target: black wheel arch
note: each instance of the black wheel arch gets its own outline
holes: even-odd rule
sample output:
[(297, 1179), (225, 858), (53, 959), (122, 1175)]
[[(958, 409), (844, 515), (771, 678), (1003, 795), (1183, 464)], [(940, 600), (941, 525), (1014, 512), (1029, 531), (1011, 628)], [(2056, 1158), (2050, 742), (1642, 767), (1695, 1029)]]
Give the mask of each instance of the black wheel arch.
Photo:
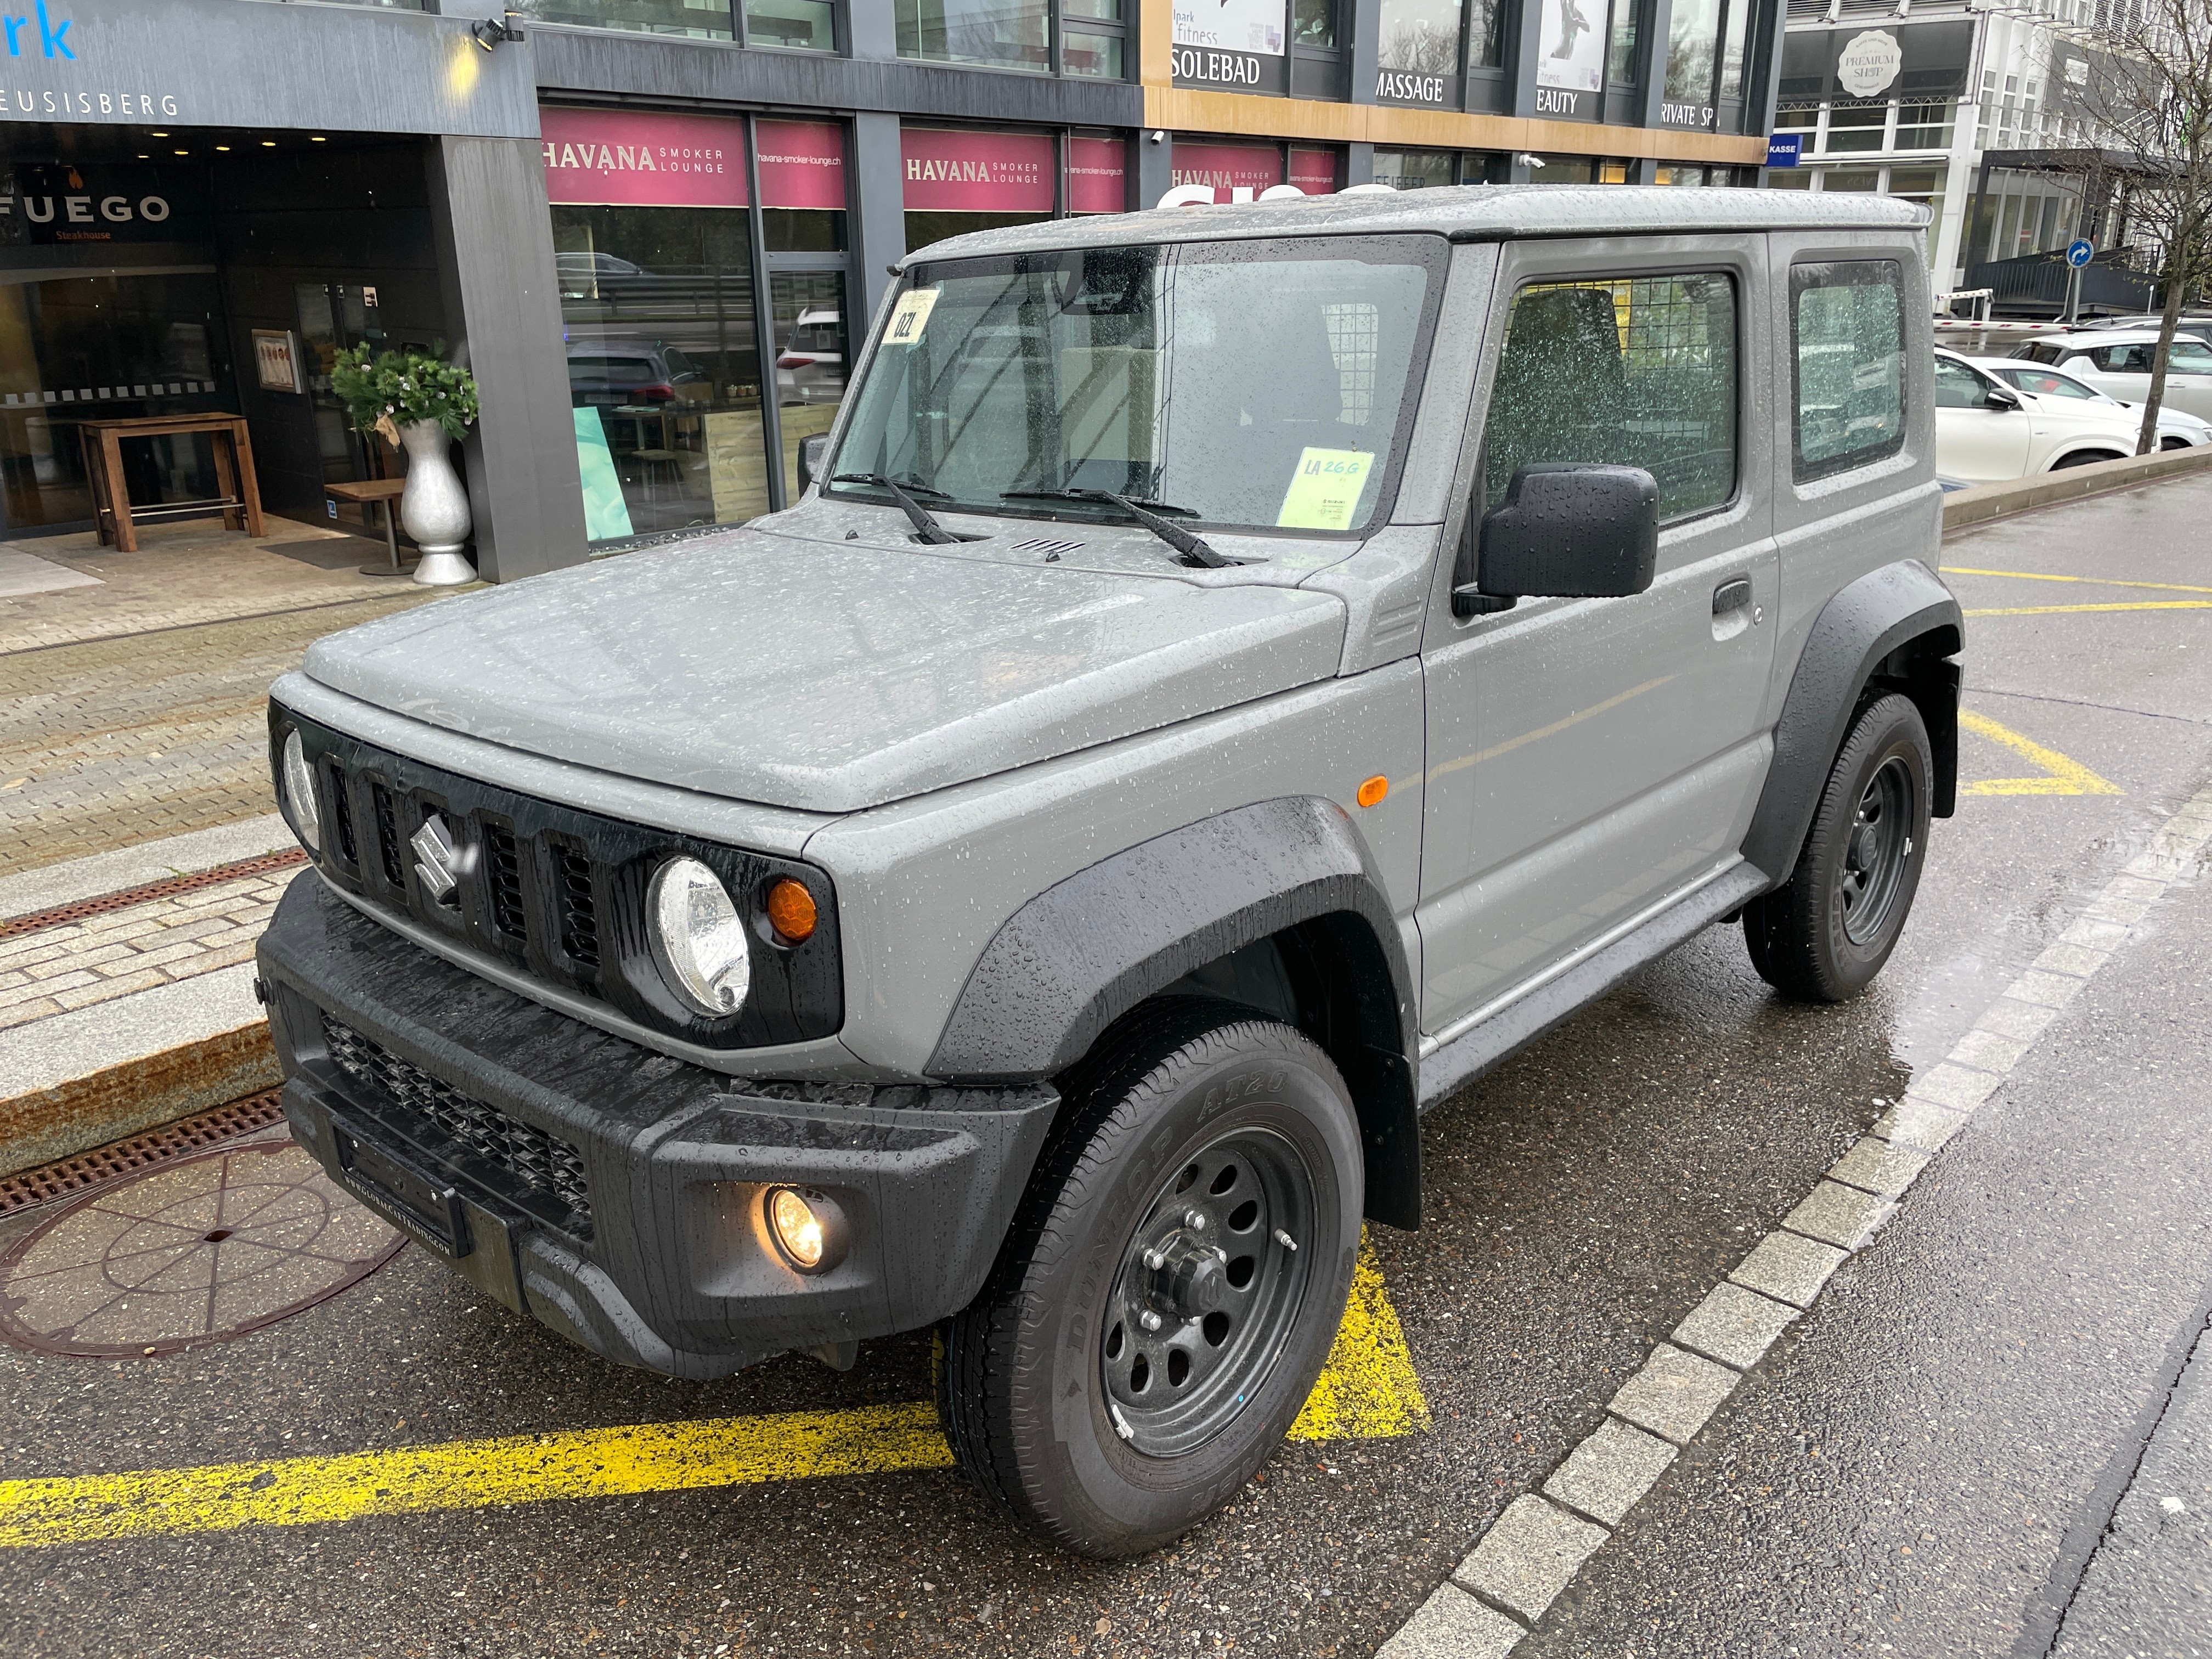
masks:
[(1412, 1056), (1417, 1052), (1415, 989), (1394, 917), (1364, 842), (1340, 805), (1316, 797), (1287, 797), (1231, 810), (1151, 839), (1104, 859), (1038, 894), (1000, 927), (972, 969), (926, 1068), (931, 1076), (975, 1083), (1031, 1082), (1060, 1074), (1079, 1061), (1116, 1020), (1153, 997), (1189, 994), (1224, 996), (1304, 1030), (1339, 1066), (1359, 1115), (1366, 1168), (1365, 1215), (1389, 1224), (1413, 1228), (1419, 1218), (1419, 1144)]
[(1815, 619), (1794, 672), (1774, 733), (1774, 752), (1765, 786), (1741, 848), (1744, 858), (1777, 885), (1788, 878), (1796, 865), (1830, 768), (1860, 709), (1869, 698), (1894, 690), (1913, 701), (1928, 731), (1936, 766), (1931, 791), (1931, 815), (1948, 817), (1955, 811), (1958, 763), (1958, 710), (1962, 682), (1963, 616), (1956, 599), (1927, 563), (1906, 559), (1869, 572), (1834, 593)]

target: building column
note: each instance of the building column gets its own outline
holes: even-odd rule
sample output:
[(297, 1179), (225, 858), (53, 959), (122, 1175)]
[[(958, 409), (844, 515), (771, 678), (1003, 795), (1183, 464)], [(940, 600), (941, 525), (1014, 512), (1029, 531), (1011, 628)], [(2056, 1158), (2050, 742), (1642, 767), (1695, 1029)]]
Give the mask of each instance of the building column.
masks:
[(854, 317), (848, 325), (848, 338), (860, 341), (893, 284), (889, 268), (907, 253), (903, 199), (903, 160), (899, 118), (889, 113), (861, 112), (854, 116), (850, 223), (855, 266), (861, 288)]
[(453, 354), (471, 368), (480, 387), (481, 415), (465, 443), (478, 573), (488, 581), (510, 580), (586, 561), (586, 537), (548, 204), (539, 147), (533, 140), (446, 136), (432, 142), (429, 156), (434, 251)]
[(1374, 183), (1374, 161), (1375, 147), (1371, 143), (1357, 142), (1347, 144), (1344, 187)]
[(1172, 185), (1172, 153), (1175, 138), (1171, 133), (1154, 143), (1154, 129), (1140, 129), (1137, 134), (1133, 162), (1128, 169), (1129, 194), (1127, 204), (1132, 212), (1152, 209)]

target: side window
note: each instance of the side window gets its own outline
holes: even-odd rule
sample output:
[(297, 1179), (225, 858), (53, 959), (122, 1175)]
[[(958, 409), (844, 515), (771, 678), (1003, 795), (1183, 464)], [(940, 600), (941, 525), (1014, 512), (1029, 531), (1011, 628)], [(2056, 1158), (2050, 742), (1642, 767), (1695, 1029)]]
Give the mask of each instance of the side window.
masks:
[(1900, 265), (1892, 259), (1798, 264), (1790, 272), (1791, 337), (1794, 356), (1794, 477), (1802, 483), (1869, 464), (1899, 452), (1904, 440), (1904, 313)]
[(2100, 369), (2109, 373), (2148, 374), (2151, 368), (2151, 348), (2140, 345), (2101, 348), (2089, 354)]
[(1976, 408), (1983, 405), (1987, 389), (1978, 375), (1966, 366), (1938, 357), (1936, 365), (1936, 402), (1938, 408)]
[(1734, 281), (1724, 273), (1698, 273), (1605, 281), (1549, 282), (1524, 286), (1514, 297), (1485, 430), (1485, 507), (1497, 506), (1518, 467), (1540, 462), (1602, 463), (1640, 466), (1656, 479), (1662, 522), (1725, 504), (1735, 493), (1738, 445), (1737, 304)]
[(2212, 374), (2212, 349), (2201, 343), (2177, 339), (2171, 348), (2168, 359), (2169, 371), (2192, 374)]

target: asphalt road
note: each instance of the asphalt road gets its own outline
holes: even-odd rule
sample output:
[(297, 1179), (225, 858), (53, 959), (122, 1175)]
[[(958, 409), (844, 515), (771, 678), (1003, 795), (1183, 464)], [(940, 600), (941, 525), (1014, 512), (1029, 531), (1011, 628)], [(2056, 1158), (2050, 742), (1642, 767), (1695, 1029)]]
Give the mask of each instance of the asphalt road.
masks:
[[(599, 1654), (1368, 1654), (1435, 1588), (1510, 1500), (1538, 1486), (1658, 1340), (2054, 937), (2212, 768), (2212, 610), (2195, 608), (1977, 616), (1972, 621), (1961, 815), (1937, 827), (1915, 918), (1884, 979), (1859, 1002), (1832, 1010), (1780, 1004), (1753, 975), (1733, 930), (1705, 934), (1430, 1116), (1428, 1223), (1372, 1240), (1431, 1416), (1423, 1432), (1287, 1445), (1239, 1502), (1169, 1553), (1109, 1567), (1074, 1561), (996, 1526), (949, 1470), (931, 1468), (0, 1551), (0, 1652), (45, 1655)], [(2212, 1285), (2212, 1214), (2206, 1212), (2205, 894), (2184, 888), (2150, 936), (2107, 969), (1660, 1485), (1554, 1607), (1524, 1653), (2043, 1652), (2063, 1617), (2064, 1654), (2192, 1652), (2185, 1620), (2160, 1647), (2118, 1626), (2188, 1559), (2202, 1580), (2206, 1383), (2176, 1388)], [(712, 1386), (661, 1382), (605, 1365), (484, 1301), (411, 1249), (336, 1301), (222, 1347), (118, 1364), (0, 1352), (0, 1480), (406, 1447), (615, 1425), (897, 1404), (926, 1396), (926, 1341), (871, 1344), (850, 1374), (790, 1358)], [(1947, 566), (2094, 578), (2098, 585), (1954, 574), (1969, 610), (2212, 602), (2212, 484), (2191, 481), (2055, 509), (1953, 538)]]

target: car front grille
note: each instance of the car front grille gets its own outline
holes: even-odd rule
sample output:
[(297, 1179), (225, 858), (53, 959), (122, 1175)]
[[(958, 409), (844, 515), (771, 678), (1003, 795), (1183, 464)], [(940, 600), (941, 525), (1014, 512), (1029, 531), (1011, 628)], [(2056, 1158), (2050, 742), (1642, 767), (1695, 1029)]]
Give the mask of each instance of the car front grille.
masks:
[[(820, 870), (786, 857), (759, 854), (520, 793), (320, 727), (271, 702), (272, 764), (290, 732), (302, 736), (331, 820), (316, 861), (322, 877), (365, 909), (449, 954), (459, 952), (497, 976), (514, 973), (606, 1012), (619, 1036), (662, 1035), (716, 1050), (785, 1044), (832, 1036), (842, 1023), (842, 981), (834, 894)], [(656, 960), (645, 915), (652, 876), (671, 856), (702, 860), (757, 921), (751, 996), (732, 1015), (703, 1014), (674, 994)], [(764, 894), (780, 878), (797, 878), (816, 896), (821, 923), (813, 937), (795, 948), (772, 942), (764, 927)]]
[(321, 1020), (325, 1048), (337, 1068), (374, 1097), (368, 1103), (393, 1115), (402, 1127), (469, 1173), (493, 1172), (491, 1184), (579, 1238), (591, 1238), (592, 1214), (582, 1158), (570, 1144), (452, 1087), (325, 1012)]

